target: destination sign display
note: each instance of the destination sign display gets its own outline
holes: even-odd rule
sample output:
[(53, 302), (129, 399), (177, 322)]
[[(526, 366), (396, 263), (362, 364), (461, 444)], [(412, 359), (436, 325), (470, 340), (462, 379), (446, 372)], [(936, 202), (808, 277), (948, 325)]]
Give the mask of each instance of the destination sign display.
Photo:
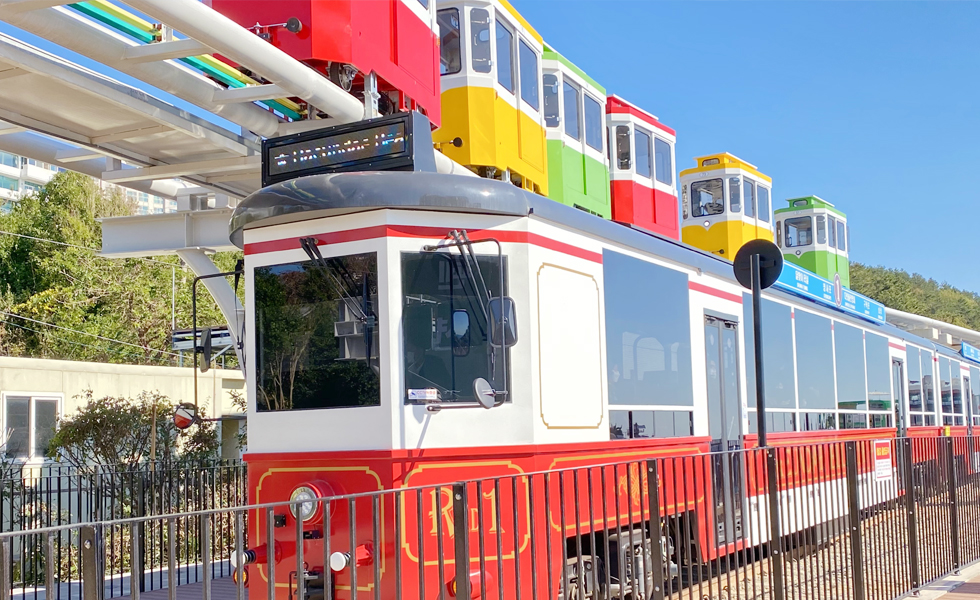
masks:
[(961, 342), (960, 352), (961, 356), (976, 362), (980, 363), (980, 348), (975, 347), (965, 342)]
[(825, 305), (839, 309), (846, 313), (878, 323), (885, 323), (885, 309), (884, 305), (842, 286), (838, 277), (832, 282), (794, 264), (785, 262), (781, 273), (774, 287), (784, 290)]
[(307, 139), (294, 143), (270, 147), (267, 158), (269, 175), (276, 176), (317, 169), (330, 166), (347, 166), (373, 159), (401, 154), (405, 152), (407, 144), (406, 126), (404, 122), (395, 122), (362, 129)]

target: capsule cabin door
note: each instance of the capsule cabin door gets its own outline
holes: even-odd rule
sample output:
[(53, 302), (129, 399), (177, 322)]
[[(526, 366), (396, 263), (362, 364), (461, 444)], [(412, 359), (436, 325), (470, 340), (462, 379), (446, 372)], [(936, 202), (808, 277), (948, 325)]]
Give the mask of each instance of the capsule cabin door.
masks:
[(742, 424), (738, 354), (738, 327), (736, 322), (705, 315), (705, 342), (709, 431), (712, 455), (712, 488), (715, 530), (715, 538), (718, 546), (730, 544), (742, 538), (742, 524), (741, 511), (744, 491), (742, 454), (737, 451), (742, 449)]

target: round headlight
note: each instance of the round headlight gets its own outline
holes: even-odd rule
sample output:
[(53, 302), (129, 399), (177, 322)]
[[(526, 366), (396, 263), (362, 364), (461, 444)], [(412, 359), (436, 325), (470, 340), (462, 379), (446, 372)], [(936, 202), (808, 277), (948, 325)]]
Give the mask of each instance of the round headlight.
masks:
[(317, 507), (316, 498), (319, 496), (315, 489), (305, 485), (297, 488), (292, 492), (290, 499), (290, 511), (294, 518), (305, 522), (313, 518), (317, 511)]

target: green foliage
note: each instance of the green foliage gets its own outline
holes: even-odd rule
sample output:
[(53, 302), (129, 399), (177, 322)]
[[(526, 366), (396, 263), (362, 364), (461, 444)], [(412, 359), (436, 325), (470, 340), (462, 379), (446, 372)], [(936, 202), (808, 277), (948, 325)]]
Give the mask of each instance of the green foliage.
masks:
[[(166, 352), (170, 348), (172, 305), (177, 328), (191, 327), (191, 285), (194, 275), (174, 256), (163, 256), (153, 260), (135, 259), (116, 260), (98, 256), (101, 239), (100, 218), (133, 214), (133, 209), (120, 193), (104, 193), (90, 177), (63, 171), (38, 193), (27, 196), (15, 204), (11, 213), (0, 215), (0, 311), (90, 334), (78, 333), (0, 314), (0, 355), (141, 364), (175, 364), (175, 357)], [(216, 306), (202, 286), (198, 297), (199, 323), (205, 326), (225, 323)], [(233, 270), (238, 254), (228, 253), (214, 257), (221, 270)], [(92, 335), (123, 341), (140, 347), (129, 346), (97, 338)], [(17, 236), (26, 236), (59, 242), (68, 246)]]
[(174, 408), (173, 402), (163, 394), (144, 392), (134, 400), (118, 397), (106, 397), (95, 400), (90, 390), (83, 397), (87, 403), (71, 417), (61, 420), (50, 445), (49, 454), (61, 456), (65, 461), (82, 469), (89, 469), (96, 465), (111, 465), (130, 468), (150, 458), (151, 440), (156, 431), (156, 460), (166, 462), (182, 459), (215, 459), (218, 448), (217, 433), (212, 423), (202, 423), (181, 431), (174, 426), (171, 418)]
[(980, 331), (980, 297), (977, 293), (959, 289), (949, 285), (898, 269), (891, 269), (879, 266), (872, 267), (853, 262), (850, 267), (851, 285), (853, 290), (885, 304), (887, 307), (935, 319), (948, 323)]

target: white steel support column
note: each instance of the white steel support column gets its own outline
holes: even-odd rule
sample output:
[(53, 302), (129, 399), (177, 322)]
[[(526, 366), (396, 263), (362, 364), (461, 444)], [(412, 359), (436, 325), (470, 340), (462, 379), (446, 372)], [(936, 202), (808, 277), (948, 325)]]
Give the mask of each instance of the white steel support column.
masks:
[[(200, 280), (214, 299), (228, 324), (235, 346), (240, 365), (244, 366), (241, 352), (238, 346), (240, 336), (242, 331), (241, 327), (244, 322), (244, 310), (227, 278), (215, 278)], [(214, 274), (220, 272), (205, 250), (201, 248), (184, 248), (175, 252), (193, 272), (198, 276)]]

